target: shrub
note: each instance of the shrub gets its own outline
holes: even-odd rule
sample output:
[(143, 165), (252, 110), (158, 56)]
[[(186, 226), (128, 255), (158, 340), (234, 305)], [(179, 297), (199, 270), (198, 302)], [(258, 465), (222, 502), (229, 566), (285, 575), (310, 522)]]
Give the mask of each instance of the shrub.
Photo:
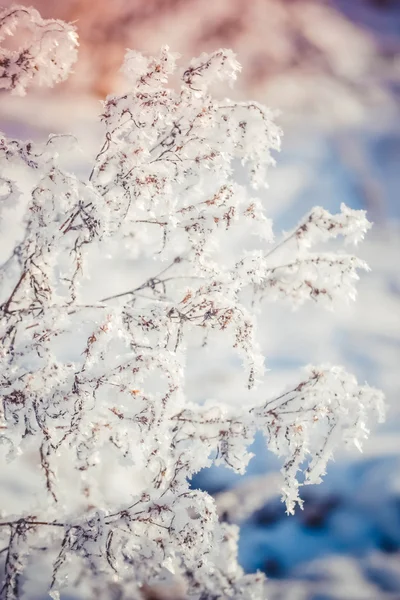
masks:
[[(313, 251), (316, 245), (338, 237), (357, 243), (370, 226), (363, 211), (353, 211), (343, 205), (336, 216), (317, 206), (286, 236), (274, 241), (271, 224), (256, 191), (266, 185), (266, 169), (274, 163), (271, 152), (279, 149), (281, 133), (270, 110), (257, 103), (215, 99), (209, 91), (213, 84), (235, 80), (240, 68), (232, 52), (223, 49), (200, 57), (178, 72), (180, 82), (176, 89), (165, 87), (169, 77), (176, 72), (176, 56), (165, 46), (155, 59), (128, 50), (124, 65), (130, 92), (106, 98), (103, 111), (104, 141), (86, 181), (62, 168), (64, 153), (78, 151), (73, 136), (52, 135), (44, 144), (1, 138), (0, 163), (2, 225), (8, 227), (14, 205), (25, 207), (24, 234), (1, 269), (2, 295), (0, 330), (1, 390), (0, 435), (5, 457), (20, 474), (31, 459), (31, 480), (17, 510), (12, 502), (1, 506), (0, 532), (4, 570), (2, 599), (33, 598), (47, 590), (54, 599), (62, 590), (81, 598), (148, 598), (181, 596), (200, 599), (235, 598), (264, 598), (262, 574), (244, 575), (236, 560), (237, 527), (219, 522), (214, 501), (206, 492), (190, 489), (190, 477), (213, 462), (243, 473), (251, 456), (247, 449), (258, 429), (263, 432), (269, 449), (283, 459), (283, 498), (290, 514), (295, 509), (301, 485), (318, 482), (335, 447), (343, 442), (361, 445), (369, 415), (383, 416), (382, 393), (360, 384), (342, 368), (328, 365), (307, 367), (301, 380), (275, 397), (261, 398), (255, 388), (263, 380), (265, 359), (257, 342), (256, 304), (286, 300), (296, 305), (309, 300), (329, 306), (340, 298), (353, 298), (357, 272), (367, 266), (354, 256), (338, 252)], [(1, 53), (2, 86), (18, 94), (34, 80), (48, 84), (63, 78), (75, 59), (75, 28), (58, 21), (43, 21), (35, 10), (15, 7), (0, 13), (0, 37), (21, 25), (32, 30), (29, 46)], [(218, 344), (232, 348), (244, 362), (241, 407), (211, 400), (198, 405), (185, 390), (190, 347)], [(119, 251), (136, 268), (133, 281), (146, 264), (150, 274), (124, 291), (90, 299), (88, 279), (94, 254)], [(248, 234), (256, 234), (257, 250)]]

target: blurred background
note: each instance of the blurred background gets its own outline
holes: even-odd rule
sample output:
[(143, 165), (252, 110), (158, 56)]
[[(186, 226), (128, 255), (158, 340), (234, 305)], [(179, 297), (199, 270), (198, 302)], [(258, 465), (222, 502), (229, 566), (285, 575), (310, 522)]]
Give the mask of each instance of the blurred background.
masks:
[[(294, 312), (283, 306), (271, 306), (259, 334), (266, 354), (270, 389), (285, 385), (303, 364), (330, 362), (343, 365), (362, 381), (385, 390), (389, 407), (387, 423), (374, 431), (361, 454), (338, 455), (323, 484), (305, 489), (305, 509), (288, 518), (279, 497), (279, 462), (269, 455), (261, 438), (256, 440), (248, 474), (241, 478), (226, 470), (213, 468), (199, 473), (192, 485), (210, 491), (216, 498), (222, 519), (241, 524), (240, 561), (246, 571), (263, 570), (268, 576), (268, 600), (400, 600), (400, 140), (400, 0), (35, 0), (31, 3), (45, 16), (75, 22), (80, 36), (80, 57), (70, 80), (51, 91), (33, 90), (26, 99), (0, 94), (0, 130), (11, 136), (41, 140), (51, 133), (72, 131), (80, 140), (84, 154), (75, 158), (74, 169), (83, 173), (99, 142), (101, 129), (96, 116), (101, 112), (100, 99), (125, 88), (118, 71), (127, 47), (151, 53), (166, 43), (184, 59), (222, 47), (231, 47), (244, 68), (231, 97), (256, 100), (282, 111), (278, 119), (285, 133), (277, 167), (269, 175), (270, 189), (264, 194), (268, 215), (274, 219), (276, 232), (291, 228), (314, 204), (335, 211), (343, 201), (351, 207), (365, 209), (375, 226), (357, 252), (370, 264), (372, 271), (362, 275), (357, 302), (332, 314), (309, 304)], [(208, 384), (204, 382), (204, 371), (191, 371), (188, 389), (192, 396), (203, 400), (216, 383), (228, 392), (235, 384), (235, 365), (227, 366), (214, 359), (206, 366)]]

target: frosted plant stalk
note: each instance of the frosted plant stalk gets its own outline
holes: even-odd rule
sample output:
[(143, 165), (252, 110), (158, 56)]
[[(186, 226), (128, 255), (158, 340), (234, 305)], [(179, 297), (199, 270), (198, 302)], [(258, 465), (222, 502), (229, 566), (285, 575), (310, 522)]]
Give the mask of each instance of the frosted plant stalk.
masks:
[[(0, 353), (2, 401), (0, 415), (1, 460), (10, 461), (17, 469), (33, 457), (35, 493), (26, 495), (18, 512), (12, 504), (1, 506), (0, 533), (3, 567), (1, 599), (29, 599), (49, 591), (54, 599), (66, 592), (78, 598), (150, 598), (157, 586), (164, 592), (200, 600), (225, 598), (264, 599), (264, 575), (245, 575), (236, 560), (238, 528), (219, 522), (215, 502), (209, 494), (190, 488), (190, 478), (201, 469), (215, 463), (243, 474), (251, 457), (248, 448), (258, 430), (264, 433), (268, 449), (282, 458), (283, 498), (290, 514), (300, 502), (300, 486), (319, 481), (335, 448), (342, 443), (361, 445), (371, 417), (383, 418), (382, 393), (358, 382), (342, 368), (328, 365), (307, 367), (299, 382), (275, 397), (261, 398), (255, 389), (264, 379), (264, 357), (257, 339), (256, 303), (285, 300), (295, 305), (309, 300), (327, 305), (354, 296), (358, 269), (367, 268), (356, 256), (314, 248), (338, 236), (346, 242), (359, 242), (370, 226), (363, 211), (352, 211), (343, 205), (336, 216), (317, 206), (284, 238), (274, 240), (272, 224), (256, 191), (266, 186), (266, 171), (275, 162), (270, 152), (279, 150), (281, 133), (270, 110), (259, 104), (219, 100), (211, 94), (212, 84), (234, 81), (241, 70), (232, 52), (224, 49), (194, 59), (183, 69), (177, 68), (177, 57), (165, 46), (154, 59), (129, 50), (123, 66), (129, 88), (125, 95), (108, 97), (103, 106), (104, 141), (86, 181), (63, 169), (60, 159), (66, 151), (76, 152), (76, 142), (69, 136), (50, 136), (45, 144), (0, 138), (1, 209), (5, 220), (14, 203), (26, 202), (25, 234), (1, 269)], [(218, 339), (241, 357), (243, 365), (242, 408), (210, 399), (200, 406), (187, 394), (185, 384), (190, 348), (197, 343), (212, 346)], [(130, 264), (156, 264), (150, 275), (123, 291), (88, 300), (85, 290), (91, 257), (106, 247), (122, 248)], [(67, 25), (57, 24), (57, 64), (47, 84), (63, 76), (75, 57), (75, 35)], [(42, 23), (35, 10), (17, 8), (12, 27), (20, 18), (41, 29)], [(30, 78), (18, 71), (7, 87), (25, 86)], [(240, 166), (247, 177), (246, 185), (238, 184), (235, 173)], [(257, 235), (258, 250), (246, 246), (250, 232)], [(116, 472), (125, 486), (109, 490)], [(179, 75), (179, 86), (167, 88), (170, 75)], [(0, 19), (11, 18), (9, 9)]]

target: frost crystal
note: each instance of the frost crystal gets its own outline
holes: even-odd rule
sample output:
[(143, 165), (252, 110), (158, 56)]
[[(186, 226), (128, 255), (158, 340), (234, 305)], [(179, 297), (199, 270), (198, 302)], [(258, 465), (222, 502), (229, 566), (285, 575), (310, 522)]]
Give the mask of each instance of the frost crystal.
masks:
[[(33, 81), (37, 82), (41, 85), (50, 86), (67, 78), (72, 65), (76, 61), (78, 40), (74, 27), (59, 20), (44, 20), (35, 9), (22, 6), (15, 5), (9, 8), (0, 9), (0, 89), (7, 89), (16, 94), (24, 95), (27, 86)], [(8, 37), (20, 34), (23, 40), (20, 47), (16, 49), (6, 47)]]

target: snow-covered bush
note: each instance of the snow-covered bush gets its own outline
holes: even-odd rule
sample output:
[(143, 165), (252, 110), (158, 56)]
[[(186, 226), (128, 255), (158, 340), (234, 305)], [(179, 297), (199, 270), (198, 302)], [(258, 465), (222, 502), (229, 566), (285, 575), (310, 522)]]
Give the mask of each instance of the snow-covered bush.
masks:
[[(275, 162), (270, 153), (280, 147), (280, 132), (269, 110), (254, 102), (240, 103), (211, 96), (212, 84), (235, 80), (240, 68), (232, 52), (223, 49), (193, 60), (183, 70), (176, 69), (176, 57), (165, 46), (154, 59), (129, 50), (123, 65), (130, 92), (106, 99), (103, 112), (104, 142), (85, 181), (63, 168), (63, 154), (78, 151), (72, 136), (52, 135), (44, 144), (0, 138), (1, 228), (9, 227), (13, 206), (25, 206), (24, 235), (1, 268), (1, 386), (0, 439), (4, 469), (12, 468), (23, 489), (24, 468), (29, 465), (32, 486), (14, 502), (0, 503), (1, 558), (4, 568), (1, 599), (35, 598), (49, 590), (54, 599), (66, 593), (78, 598), (233, 598), (265, 598), (263, 574), (245, 575), (236, 562), (237, 527), (219, 521), (215, 503), (207, 493), (190, 488), (191, 475), (214, 462), (243, 473), (251, 456), (247, 449), (258, 429), (264, 433), (268, 448), (282, 458), (283, 496), (289, 514), (294, 511), (301, 485), (318, 482), (335, 447), (343, 443), (360, 445), (367, 434), (368, 417), (383, 416), (382, 393), (358, 382), (341, 367), (308, 366), (298, 383), (276, 396), (262, 397), (256, 388), (264, 381), (265, 359), (257, 342), (257, 328), (266, 322), (256, 318), (262, 304), (283, 299), (294, 305), (310, 300), (330, 307), (339, 299), (353, 298), (358, 269), (367, 265), (352, 255), (318, 249), (318, 245), (338, 237), (357, 244), (370, 226), (363, 212), (344, 207), (334, 216), (318, 206), (288, 234), (276, 240), (257, 190), (266, 186), (266, 169)], [(210, 399), (196, 404), (187, 392), (187, 373), (195, 346), (200, 357), (217, 343), (237, 354), (244, 363), (240, 406)], [(8, 89), (29, 83), (31, 70), (45, 69), (48, 83), (59, 79), (74, 59), (75, 30), (58, 23), (54, 45), (46, 25), (46, 47), (57, 48), (57, 59), (38, 41), (32, 44), (28, 63), (3, 55), (14, 64), (11, 79), (3, 63)], [(149, 274), (119, 293), (112, 289), (94, 299), (89, 281), (93, 256), (122, 252), (135, 281), (146, 267)], [(37, 24), (33, 39), (39, 40), (42, 23), (35, 10), (19, 8), (2, 12), (0, 22)], [(101, 269), (105, 287), (111, 272), (104, 259)], [(180, 83), (171, 88), (165, 87), (171, 74)]]

